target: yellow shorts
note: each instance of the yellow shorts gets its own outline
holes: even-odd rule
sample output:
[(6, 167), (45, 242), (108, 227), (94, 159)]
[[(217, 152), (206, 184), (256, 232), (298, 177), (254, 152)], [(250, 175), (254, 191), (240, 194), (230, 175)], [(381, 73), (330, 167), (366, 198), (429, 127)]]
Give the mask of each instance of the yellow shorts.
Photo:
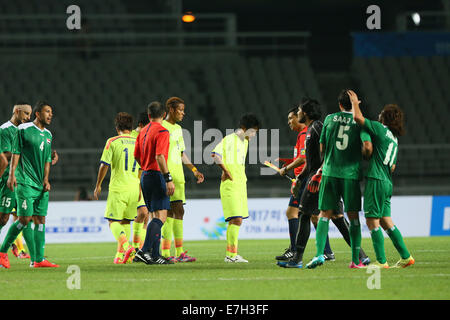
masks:
[(131, 221), (135, 219), (137, 215), (137, 208), (140, 202), (139, 200), (139, 194), (137, 190), (132, 190), (128, 191), (110, 191), (108, 195), (106, 208), (104, 217), (109, 220), (120, 221), (125, 219)]
[(244, 219), (248, 218), (249, 215), (248, 210), (247, 195), (247, 191), (246, 182), (236, 182), (228, 180), (221, 182), (220, 189), (220, 194), (221, 200), (225, 221), (228, 221), (236, 217), (240, 217)]
[(175, 190), (173, 195), (170, 198), (170, 202), (181, 201), (183, 202), (183, 205), (186, 201), (185, 196), (185, 183), (178, 183), (174, 181), (175, 186)]

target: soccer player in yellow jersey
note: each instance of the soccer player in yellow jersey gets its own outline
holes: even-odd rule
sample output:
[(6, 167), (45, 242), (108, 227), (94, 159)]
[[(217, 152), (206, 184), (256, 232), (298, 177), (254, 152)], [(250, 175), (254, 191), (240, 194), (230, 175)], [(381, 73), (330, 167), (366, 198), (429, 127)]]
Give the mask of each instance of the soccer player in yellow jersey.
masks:
[(248, 148), (248, 141), (254, 136), (259, 129), (260, 125), (259, 121), (254, 114), (246, 114), (241, 118), (239, 128), (235, 132), (224, 137), (220, 143), (215, 147), (212, 153), (215, 162), (222, 170), (222, 174), (220, 188), (220, 196), (225, 220), (228, 224), (226, 237), (227, 243), (225, 262), (238, 263), (242, 262), (247, 263), (248, 261), (237, 254), (238, 250), (238, 240), (239, 230), (243, 219), (248, 218), (247, 192), (245, 168), (245, 161)]
[[(141, 194), (137, 209), (137, 215), (133, 223), (133, 233), (132, 244), (135, 249), (136, 250), (142, 247), (145, 239), (150, 214), (149, 213), (144, 200), (142, 194)], [(146, 126), (149, 122), (149, 118), (147, 112), (146, 111), (139, 113), (137, 127), (131, 131), (131, 137), (137, 138), (142, 128)], [(139, 172), (139, 179), (141, 174), (141, 169)], [(135, 261), (141, 261), (136, 259)]]
[(135, 252), (134, 248), (129, 244), (129, 234), (127, 237), (127, 230), (130, 230), (129, 222), (134, 220), (136, 216), (136, 209), (140, 200), (139, 181), (138, 175), (140, 167), (134, 157), (134, 151), (136, 138), (131, 136), (131, 132), (133, 124), (133, 119), (131, 115), (124, 112), (119, 112), (115, 119), (115, 125), (118, 135), (108, 139), (101, 158), (96, 185), (94, 192), (94, 199), (97, 200), (101, 192), (101, 185), (109, 168), (111, 168), (111, 174), (105, 216), (109, 223), (111, 231), (118, 243), (117, 252), (114, 259), (114, 264), (120, 264), (127, 263), (131, 259)]
[[(163, 226), (162, 231), (162, 241), (161, 246), (162, 252), (162, 256), (178, 262), (194, 262), (196, 259), (187, 255), (187, 251), (183, 250), (183, 225), (185, 197), (185, 180), (183, 168), (183, 164), (192, 171), (199, 184), (205, 180), (203, 174), (196, 169), (184, 152), (185, 146), (181, 126), (176, 123), (182, 121), (185, 114), (185, 102), (181, 99), (177, 97), (171, 97), (166, 102), (166, 107), (168, 114), (162, 125), (170, 132), (170, 144), (167, 164), (175, 185), (175, 192), (170, 198), (170, 209), (168, 212), (166, 221)], [(170, 253), (172, 238), (174, 238), (175, 246), (175, 256), (171, 258)]]

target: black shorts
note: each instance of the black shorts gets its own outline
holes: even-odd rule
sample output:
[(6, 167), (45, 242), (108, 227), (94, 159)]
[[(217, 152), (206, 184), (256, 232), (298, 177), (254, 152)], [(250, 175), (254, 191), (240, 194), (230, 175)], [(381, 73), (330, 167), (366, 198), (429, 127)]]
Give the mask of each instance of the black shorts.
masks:
[[(318, 207), (319, 192), (313, 193), (310, 192), (307, 187), (311, 179), (315, 173), (311, 173), (306, 182), (304, 190), (300, 198), (299, 210), (303, 213), (310, 215), (319, 215), (320, 211)], [(336, 215), (343, 214), (343, 204), (341, 199), (338, 204), (338, 210), (333, 213)]]
[(151, 171), (144, 171), (141, 176), (142, 193), (147, 207), (150, 212), (154, 212), (158, 210), (170, 210), (170, 197), (166, 194), (167, 190), (165, 181), (161, 172), (157, 171), (149, 170)]
[(290, 201), (288, 206), (296, 208), (298, 208), (300, 203), (300, 199), (303, 192), (305, 188), (306, 184), (305, 178), (301, 183), (298, 193), (295, 198), (291, 193)]

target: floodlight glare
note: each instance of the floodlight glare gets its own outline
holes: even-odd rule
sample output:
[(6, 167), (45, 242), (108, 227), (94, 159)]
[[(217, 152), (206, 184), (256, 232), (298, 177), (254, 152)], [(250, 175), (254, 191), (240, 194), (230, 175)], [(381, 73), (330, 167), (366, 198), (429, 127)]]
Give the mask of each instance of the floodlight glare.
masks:
[(419, 13), (416, 12), (412, 14), (411, 17), (415, 25), (418, 26), (420, 24), (421, 18)]

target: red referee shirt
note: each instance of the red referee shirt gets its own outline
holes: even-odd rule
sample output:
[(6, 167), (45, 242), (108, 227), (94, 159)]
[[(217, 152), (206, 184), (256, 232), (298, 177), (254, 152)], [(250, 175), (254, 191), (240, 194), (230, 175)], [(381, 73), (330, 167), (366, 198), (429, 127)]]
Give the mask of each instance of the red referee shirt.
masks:
[[(294, 149), (294, 154), (293, 158), (294, 162), (297, 158), (301, 157), (302, 158), (306, 158), (305, 149), (305, 141), (306, 137), (307, 127), (306, 127), (298, 134), (297, 138), (297, 142), (296, 145)], [(302, 170), (306, 163), (305, 161), (303, 164), (296, 168), (294, 168), (294, 172), (295, 176), (296, 176), (301, 173)]]
[(136, 140), (135, 146), (134, 157), (139, 160), (142, 170), (146, 171), (151, 170), (160, 171), (159, 167), (156, 160), (156, 155), (164, 155), (167, 164), (169, 145), (169, 139), (170, 135), (167, 129), (157, 122), (151, 122), (142, 128)]

